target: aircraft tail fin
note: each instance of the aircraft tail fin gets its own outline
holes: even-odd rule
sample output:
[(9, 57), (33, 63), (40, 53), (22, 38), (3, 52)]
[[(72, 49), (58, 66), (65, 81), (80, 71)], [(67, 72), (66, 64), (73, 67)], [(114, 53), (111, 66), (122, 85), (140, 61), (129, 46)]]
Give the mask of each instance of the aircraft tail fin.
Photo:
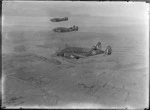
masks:
[(107, 46), (107, 47), (104, 53), (106, 55), (111, 55), (112, 51), (112, 50), (111, 46)]
[(97, 51), (98, 50), (101, 50), (102, 49), (101, 42), (99, 41), (96, 46)]

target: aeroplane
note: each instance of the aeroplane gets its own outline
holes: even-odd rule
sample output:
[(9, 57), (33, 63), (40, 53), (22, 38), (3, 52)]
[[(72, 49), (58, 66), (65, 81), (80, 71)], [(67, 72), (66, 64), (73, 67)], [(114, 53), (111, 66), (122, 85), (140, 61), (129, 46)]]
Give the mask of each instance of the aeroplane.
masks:
[(65, 18), (53, 18), (49, 21), (53, 22), (57, 22), (66, 21), (68, 20), (68, 17), (63, 17)]
[(108, 46), (107, 47), (105, 51), (102, 50), (101, 46), (101, 42), (98, 42), (96, 46), (94, 46), (91, 48), (76, 47), (72, 47), (66, 46), (65, 49), (63, 49), (59, 51), (52, 55), (53, 56), (63, 57), (69, 59), (75, 59), (86, 58), (92, 56), (101, 54), (106, 55), (111, 55), (112, 53), (112, 49), (110, 45)]
[(69, 28), (64, 27), (60, 27), (56, 28), (53, 29), (54, 32), (62, 33), (63, 32), (67, 32), (78, 31), (79, 27), (78, 29), (78, 26), (74, 26)]

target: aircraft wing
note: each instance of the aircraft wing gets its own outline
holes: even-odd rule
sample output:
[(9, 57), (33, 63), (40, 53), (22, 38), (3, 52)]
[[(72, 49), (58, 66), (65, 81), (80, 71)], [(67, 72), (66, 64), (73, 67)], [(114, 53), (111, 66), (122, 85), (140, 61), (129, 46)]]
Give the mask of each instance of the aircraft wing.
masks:
[(85, 58), (88, 57), (80, 54), (78, 54), (72, 53), (74, 54), (70, 54), (76, 58)]

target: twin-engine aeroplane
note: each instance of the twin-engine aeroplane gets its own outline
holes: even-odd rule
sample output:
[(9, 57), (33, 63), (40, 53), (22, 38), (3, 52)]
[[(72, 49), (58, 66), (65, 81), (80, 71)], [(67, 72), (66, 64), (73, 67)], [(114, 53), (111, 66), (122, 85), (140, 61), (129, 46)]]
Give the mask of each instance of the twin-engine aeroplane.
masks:
[(54, 32), (62, 33), (63, 32), (67, 32), (78, 31), (79, 27), (78, 29), (78, 26), (74, 26), (69, 28), (64, 27), (60, 27), (56, 28), (53, 29)]
[(53, 18), (49, 21), (54, 22), (58, 22), (67, 21), (68, 19), (68, 17), (63, 17), (65, 18)]
[[(67, 47), (64, 49), (60, 50), (60, 51), (55, 53), (55, 56), (62, 57), (69, 59), (76, 59), (85, 58), (91, 56), (102, 54), (107, 55), (111, 55), (112, 51), (112, 50), (111, 46), (107, 46), (106, 50), (104, 50), (106, 51), (102, 50), (101, 46), (101, 42), (98, 42), (96, 46), (94, 46), (91, 48), (76, 47)], [(53, 55), (54, 57), (54, 54)]]

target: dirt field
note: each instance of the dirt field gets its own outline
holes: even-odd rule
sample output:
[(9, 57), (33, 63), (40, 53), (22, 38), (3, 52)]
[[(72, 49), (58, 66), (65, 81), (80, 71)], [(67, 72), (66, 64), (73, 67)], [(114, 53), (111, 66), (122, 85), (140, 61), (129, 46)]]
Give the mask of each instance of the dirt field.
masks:
[[(144, 108), (148, 106), (148, 85), (149, 81), (148, 68), (148, 44), (147, 25), (140, 21), (138, 25), (136, 20), (124, 18), (123, 19), (106, 17), (98, 17), (94, 18), (90, 16), (86, 18), (87, 15), (70, 16), (68, 22), (54, 23), (49, 21), (50, 17), (45, 15), (46, 16), (33, 17), (25, 15), (13, 15), (7, 15), (8, 10), (6, 10), (6, 16), (4, 16), (4, 21), (2, 37), (2, 65), (3, 95), (3, 106), (8, 107), (46, 107), (87, 108), (91, 107), (94, 108)], [(104, 51), (108, 44), (112, 46), (112, 55), (108, 56), (99, 55), (77, 60), (67, 60), (60, 58), (51, 57), (51, 55), (59, 49), (64, 48), (65, 44), (72, 46), (85, 47), (93, 47), (98, 41), (101, 41)], [(57, 26), (72, 26), (75, 22), (79, 27), (79, 31), (66, 33), (58, 33), (50, 31)], [(30, 12), (35, 13), (35, 9)], [(47, 10), (46, 8), (42, 10)]]

